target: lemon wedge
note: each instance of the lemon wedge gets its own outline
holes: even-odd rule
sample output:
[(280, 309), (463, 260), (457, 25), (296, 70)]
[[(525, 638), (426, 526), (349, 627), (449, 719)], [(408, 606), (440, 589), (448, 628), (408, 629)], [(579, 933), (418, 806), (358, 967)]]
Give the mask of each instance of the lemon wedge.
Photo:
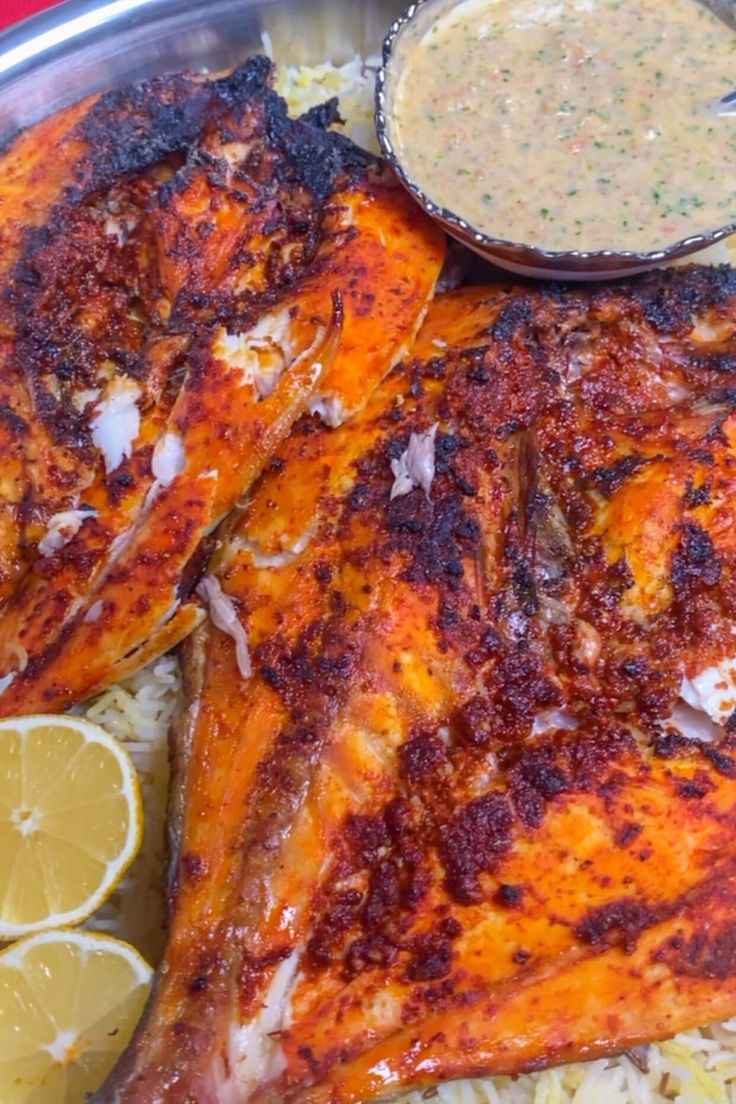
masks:
[(140, 844), (142, 829), (141, 799), (135, 767), (121, 745), (102, 729), (76, 716), (27, 716), (0, 721), (0, 942), (51, 927), (76, 924), (87, 918), (108, 897), (135, 856)]
[(5, 1104), (83, 1104), (86, 1095), (99, 1087), (130, 1039), (150, 989), (151, 969), (131, 946), (110, 937), (84, 931), (62, 930), (32, 934), (0, 953), (0, 1100)]

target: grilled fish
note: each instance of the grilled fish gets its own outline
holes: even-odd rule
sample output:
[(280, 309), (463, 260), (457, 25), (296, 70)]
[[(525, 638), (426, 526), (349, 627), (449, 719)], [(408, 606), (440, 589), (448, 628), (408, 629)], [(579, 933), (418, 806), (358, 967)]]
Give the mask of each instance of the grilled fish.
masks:
[(188, 707), (175, 732), (169, 944), (143, 1024), (94, 1104), (351, 1104), (472, 1074), (513, 1073), (616, 1051), (736, 1012), (736, 786), (734, 617), (736, 406), (736, 272), (695, 267), (590, 289), (467, 288), (434, 299), (415, 346), (350, 423), (330, 430), (303, 416), (257, 484), (247, 505), (221, 529), (208, 577), (218, 607), (185, 647)]
[[(57, 245), (57, 284), (68, 316), (74, 310), (75, 298), (67, 291), (66, 280), (73, 281), (79, 295), (81, 272), (94, 279), (94, 262), (100, 263), (102, 250), (109, 255), (112, 241), (105, 243), (106, 230), (116, 225), (99, 210), (94, 220), (94, 197), (112, 189), (121, 175), (126, 180), (125, 199), (119, 193), (108, 200), (113, 208), (127, 201), (130, 221), (138, 222), (140, 207), (152, 185), (149, 173), (164, 175), (180, 163), (187, 147), (194, 142), (207, 119), (223, 109), (222, 99), (229, 99), (232, 81), (208, 82), (194, 76), (174, 75), (84, 100), (59, 112), (21, 134), (3, 155), (0, 167), (0, 278), (3, 290), (0, 324), (0, 453), (2, 460), (0, 508), (0, 602), (9, 595), (29, 562), (28, 535), (23, 532), (25, 516), (36, 512), (30, 489), (34, 466), (42, 462), (44, 446), (50, 450), (58, 441), (45, 439), (35, 417), (39, 397), (31, 395), (31, 384), (22, 359), (14, 356), (16, 339), (24, 328), (14, 301), (39, 280), (33, 264), (23, 264), (20, 255), (36, 253), (41, 240), (55, 231), (47, 225), (52, 218), (57, 223), (56, 236), (69, 239), (65, 256)], [(32, 429), (43, 440), (32, 453), (27, 439)], [(44, 483), (56, 472), (52, 462), (44, 474)], [(102, 281), (98, 279), (94, 294), (103, 298)], [(92, 218), (85, 210), (92, 199)], [(129, 322), (127, 339), (134, 336)]]
[[(47, 185), (50, 213), (44, 226), (27, 231), (5, 284), (4, 437), (0, 441), (5, 483), (0, 566), (6, 601), (0, 620), (0, 715), (67, 707), (142, 665), (184, 638), (202, 618), (202, 605), (191, 593), (203, 539), (244, 494), (310, 400), (333, 422), (355, 411), (413, 338), (443, 261), (443, 237), (376, 160), (327, 127), (338, 118), (333, 104), (295, 121), (271, 87), (272, 65), (258, 56), (218, 82), (177, 76), (110, 93), (58, 122), (70, 181), (62, 187), (63, 171)], [(6, 215), (26, 212), (18, 199), (23, 172), (37, 184), (38, 166), (24, 159), (28, 138), (8, 154), (13, 188)]]

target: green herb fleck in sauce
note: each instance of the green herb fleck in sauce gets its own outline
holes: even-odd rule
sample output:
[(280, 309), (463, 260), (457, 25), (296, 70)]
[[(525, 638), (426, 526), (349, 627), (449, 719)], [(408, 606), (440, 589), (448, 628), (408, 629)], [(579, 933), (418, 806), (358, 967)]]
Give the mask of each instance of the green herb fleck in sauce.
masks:
[(397, 59), (403, 64), (395, 98), (393, 128), (398, 150), (409, 173), (433, 199), (485, 232), (554, 249), (579, 248), (657, 249), (682, 237), (715, 229), (736, 218), (736, 126), (732, 118), (708, 116), (701, 108), (734, 86), (736, 35), (697, 0), (514, 0), (513, 5), (477, 0), (456, 10), (455, 0), (427, 4), (424, 25), (418, 17), (402, 37)]

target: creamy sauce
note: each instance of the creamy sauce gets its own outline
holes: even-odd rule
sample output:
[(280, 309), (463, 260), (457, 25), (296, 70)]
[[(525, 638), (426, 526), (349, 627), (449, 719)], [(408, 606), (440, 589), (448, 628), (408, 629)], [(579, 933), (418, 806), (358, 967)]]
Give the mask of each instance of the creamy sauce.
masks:
[(653, 250), (736, 221), (736, 117), (717, 117), (705, 109), (736, 86), (736, 33), (696, 0), (468, 0), (457, 5), (428, 3), (397, 41), (390, 133), (403, 166), (428, 197), (489, 235), (553, 250), (582, 249)]

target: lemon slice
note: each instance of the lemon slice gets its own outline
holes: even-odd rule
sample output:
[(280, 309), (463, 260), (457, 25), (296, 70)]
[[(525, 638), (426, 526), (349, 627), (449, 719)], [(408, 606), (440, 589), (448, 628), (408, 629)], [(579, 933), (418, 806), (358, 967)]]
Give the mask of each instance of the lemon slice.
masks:
[(5, 1104), (83, 1104), (86, 1094), (98, 1088), (127, 1044), (138, 1021), (150, 989), (151, 969), (132, 947), (113, 938), (85, 931), (63, 930), (33, 934), (0, 953), (0, 1100)]
[(30, 716), (0, 721), (0, 941), (55, 926), (75, 924), (87, 918), (109, 895), (133, 859), (140, 845), (142, 822), (140, 793), (134, 765), (119, 743), (100, 728), (76, 716)]

